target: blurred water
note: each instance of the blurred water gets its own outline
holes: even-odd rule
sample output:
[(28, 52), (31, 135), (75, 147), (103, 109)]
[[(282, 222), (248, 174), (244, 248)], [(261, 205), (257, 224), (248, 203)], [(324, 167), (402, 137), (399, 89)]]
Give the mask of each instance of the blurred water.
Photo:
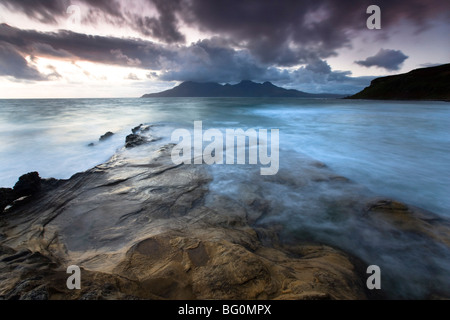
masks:
[[(175, 127), (193, 128), (193, 120), (202, 120), (204, 128), (280, 128), (280, 167), (286, 166), (293, 153), (303, 153), (327, 164), (337, 173), (364, 185), (377, 194), (398, 199), (443, 215), (450, 215), (450, 132), (450, 110), (448, 102), (382, 102), (331, 100), (230, 98), (226, 99), (204, 98), (168, 98), (164, 99), (72, 99), (0, 100), (0, 186), (12, 186), (21, 174), (35, 170), (43, 177), (68, 178), (74, 173), (88, 169), (108, 159), (123, 143), (131, 128), (141, 123), (169, 122)], [(98, 144), (98, 138), (107, 131), (117, 133), (110, 139)], [(97, 143), (93, 148), (87, 145), (92, 142)]]

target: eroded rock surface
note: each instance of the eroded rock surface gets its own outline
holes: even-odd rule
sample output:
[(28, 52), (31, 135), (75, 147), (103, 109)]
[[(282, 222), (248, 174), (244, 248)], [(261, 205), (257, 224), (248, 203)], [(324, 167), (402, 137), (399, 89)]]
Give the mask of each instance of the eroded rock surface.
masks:
[[(170, 158), (172, 144), (161, 144), (140, 154), (136, 149), (147, 147), (148, 143), (141, 147), (121, 150), (107, 162), (83, 173), (79, 173), (67, 180), (45, 180), (44, 187), (39, 194), (22, 203), (15, 204), (0, 215), (0, 298), (7, 299), (366, 299), (372, 296), (365, 288), (365, 264), (355, 257), (335, 248), (303, 239), (299, 241), (280, 241), (279, 233), (285, 226), (271, 221), (281, 207), (265, 198), (263, 190), (251, 181), (239, 189), (234, 197), (211, 189), (211, 182), (214, 178), (206, 166), (173, 164)], [(336, 195), (323, 200), (318, 193), (318, 201), (322, 201), (337, 224), (343, 216), (351, 216), (359, 212), (362, 218), (377, 223), (383, 221), (393, 228), (401, 228), (441, 241), (448, 246), (448, 230), (443, 223), (441, 228), (425, 214), (397, 202), (376, 200), (363, 208), (364, 199), (357, 201), (336, 191)], [(264, 177), (268, 189), (274, 184), (281, 184), (290, 190), (329, 190), (347, 188), (353, 192), (359, 192), (357, 187), (345, 178), (330, 174), (326, 166), (316, 162), (300, 170), (304, 173), (309, 170), (308, 176), (280, 170), (279, 175)], [(82, 267), (81, 290), (68, 290), (66, 267), (74, 264)], [(150, 129), (141, 125), (133, 129), (135, 136)], [(303, 205), (302, 193), (294, 194)]]
[[(173, 164), (170, 159), (171, 145), (166, 145), (143, 157), (127, 157), (125, 152), (119, 152), (106, 163), (61, 182), (57, 187), (28, 202), (4, 212), (1, 217), (0, 296), (6, 299), (156, 299), (347, 299), (366, 299), (364, 285), (346, 253), (321, 245), (307, 244), (294, 247), (283, 246), (278, 243), (276, 232), (272, 230), (252, 228), (251, 223), (256, 216), (248, 214), (256, 210), (264, 211), (266, 204), (262, 198), (252, 200), (245, 204), (218, 195), (205, 202), (211, 176), (203, 166)], [(65, 268), (73, 264), (82, 267), (82, 290), (67, 290)]]

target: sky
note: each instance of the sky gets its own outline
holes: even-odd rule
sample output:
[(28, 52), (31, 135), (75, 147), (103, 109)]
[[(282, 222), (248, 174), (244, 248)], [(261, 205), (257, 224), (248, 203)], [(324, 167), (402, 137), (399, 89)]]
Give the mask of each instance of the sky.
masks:
[[(184, 81), (235, 83), (245, 80), (259, 82), (270, 81), (276, 85), (314, 93), (322, 92), (348, 94), (355, 93), (367, 86), (376, 77), (407, 72), (413, 69), (442, 64), (450, 62), (450, 0), (380, 0), (376, 1), (322, 0), (56, 0), (0, 0), (0, 98), (78, 98), (135, 97), (168, 89)], [(379, 6), (381, 29), (368, 29), (366, 22), (371, 15), (365, 11), (372, 3)]]

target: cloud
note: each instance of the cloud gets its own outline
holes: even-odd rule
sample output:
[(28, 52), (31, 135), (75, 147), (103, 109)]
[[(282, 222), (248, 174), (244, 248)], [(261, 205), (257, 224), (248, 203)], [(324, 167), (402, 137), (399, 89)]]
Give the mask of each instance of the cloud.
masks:
[(59, 73), (53, 65), (48, 65), (47, 68), (48, 69), (52, 72), (45, 77), (49, 80), (56, 80), (62, 78), (61, 74)]
[(137, 75), (133, 73), (129, 73), (124, 79), (129, 80), (141, 80)]
[(19, 1), (11, 0), (5, 0), (1, 3), (8, 8), (14, 11), (18, 11), (22, 12), (30, 18), (42, 22), (51, 24), (55, 24), (58, 22), (55, 18), (65, 12), (67, 8), (70, 4), (70, 1), (64, 0), (23, 0)]
[[(279, 66), (292, 66), (320, 59), (324, 59), (335, 55), (337, 50), (350, 45), (353, 37), (360, 32), (367, 30), (365, 25), (367, 17), (366, 8), (373, 3), (369, 0), (356, 1), (348, 0), (322, 0), (310, 1), (288, 0), (271, 1), (249, 0), (245, 1), (237, 0), (136, 0), (131, 3), (123, 0), (78, 0), (79, 4), (88, 7), (83, 12), (83, 22), (92, 24), (107, 23), (117, 26), (126, 25), (146, 36), (150, 36), (157, 40), (167, 44), (184, 43), (185, 37), (180, 26), (184, 25), (211, 35), (234, 40), (233, 48), (247, 49), (252, 56), (261, 62)], [(439, 0), (378, 0), (377, 4), (382, 10), (383, 31), (406, 20), (414, 24), (419, 32), (427, 28), (429, 22), (439, 17), (446, 19), (450, 18), (450, 2)], [(57, 18), (67, 18), (66, 8), (71, 2), (67, 0), (44, 0), (32, 1), (2, 0), (3, 5), (25, 14), (33, 19), (56, 24)]]
[(0, 24), (0, 40), (12, 46), (18, 51), (28, 55), (49, 57), (72, 60), (85, 60), (89, 61), (115, 65), (130, 66), (138, 66), (142, 68), (153, 69), (159, 69), (161, 56), (170, 59), (175, 53), (174, 48), (170, 48), (165, 46), (148, 41), (136, 39), (127, 39), (99, 36), (94, 36), (63, 30), (56, 32), (40, 32), (33, 30), (23, 30), (9, 26), (5, 24)]
[[(123, 39), (110, 37), (92, 36), (65, 31), (53, 32), (39, 32), (32, 30), (23, 30), (0, 24), (0, 41), (7, 42), (10, 47), (24, 55), (41, 56), (72, 61), (85, 60), (93, 62), (139, 68), (149, 70), (148, 78), (161, 81), (188, 81), (236, 82), (246, 79), (263, 82), (270, 81), (290, 86), (301, 85), (313, 92), (325, 91), (338, 92), (345, 87), (345, 93), (355, 92), (367, 85), (369, 81), (365, 78), (358, 79), (351, 77), (349, 72), (337, 71), (332, 71), (330, 66), (324, 60), (318, 59), (311, 60), (308, 64), (293, 71), (286, 70), (261, 61), (252, 55), (250, 50), (246, 49), (232, 48), (231, 41), (216, 37), (199, 41), (188, 46), (176, 45), (165, 45), (137, 39)], [(337, 88), (332, 88), (330, 84), (335, 84)]]
[[(249, 0), (245, 1), (215, 0), (192, 0), (183, 2), (179, 15), (184, 22), (203, 31), (233, 40), (237, 46), (247, 49), (253, 56), (263, 62), (278, 66), (292, 66), (334, 56), (337, 50), (350, 45), (353, 37), (357, 34), (366, 30), (366, 8), (373, 3), (368, 0), (359, 1), (341, 0), (327, 0), (305, 1), (292, 0), (272, 1)], [(434, 18), (443, 13), (450, 16), (450, 5), (449, 1), (433, 0), (380, 0), (376, 3), (382, 8), (382, 22), (384, 30), (407, 19), (419, 28), (424, 28), (430, 18)]]
[(276, 82), (284, 86), (299, 89), (308, 92), (317, 93), (326, 92), (344, 94), (349, 94), (358, 92), (368, 85), (375, 77), (368, 76), (362, 77), (351, 77), (351, 71), (333, 71), (326, 61), (321, 60), (317, 60), (305, 66), (301, 67), (289, 72), (285, 72), (286, 78)]
[(441, 65), (444, 63), (424, 63), (419, 65), (421, 67), (432, 67)]
[(270, 80), (275, 80), (280, 77), (280, 71), (265, 64), (260, 63), (246, 50), (237, 50), (229, 47), (220, 38), (216, 38), (199, 41), (187, 47), (179, 48), (172, 60), (167, 60), (161, 64), (162, 70), (160, 77), (161, 80), (172, 81), (183, 81), (190, 80), (195, 81), (230, 82), (239, 81), (243, 79), (255, 79), (263, 81)]
[(10, 76), (22, 80), (47, 80), (47, 78), (38, 71), (34, 66), (30, 65), (22, 55), (12, 46), (6, 43), (0, 41), (0, 76)]
[(387, 70), (392, 71), (399, 70), (402, 64), (408, 57), (399, 50), (381, 49), (376, 55), (369, 57), (364, 60), (354, 61), (358, 64), (367, 67), (371, 67), (373, 66), (381, 68), (385, 68)]
[(173, 0), (169, 1), (165, 0), (153, 0), (149, 2), (153, 3), (160, 17), (153, 17), (134, 15), (132, 16), (134, 28), (140, 31), (144, 35), (149, 35), (162, 40), (168, 43), (181, 42), (185, 42), (185, 37), (179, 30), (176, 14), (180, 12), (180, 0)]

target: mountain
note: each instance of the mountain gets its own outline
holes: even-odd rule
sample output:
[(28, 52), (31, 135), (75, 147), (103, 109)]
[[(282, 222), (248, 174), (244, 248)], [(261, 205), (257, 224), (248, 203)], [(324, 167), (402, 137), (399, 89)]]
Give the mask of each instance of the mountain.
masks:
[(372, 80), (371, 84), (360, 92), (347, 98), (352, 99), (369, 99), (392, 100), (441, 100), (450, 101), (450, 64), (446, 64), (438, 66), (416, 69), (404, 74), (382, 77)]
[(257, 83), (248, 80), (244, 80), (239, 83), (234, 85), (227, 84), (223, 85), (211, 82), (204, 83), (189, 81), (184, 82), (177, 86), (171, 89), (157, 93), (146, 94), (141, 97), (143, 98), (156, 97), (289, 97), (312, 98), (338, 98), (343, 97), (343, 95), (331, 94), (313, 94), (291, 89), (286, 89), (276, 86), (269, 82)]

